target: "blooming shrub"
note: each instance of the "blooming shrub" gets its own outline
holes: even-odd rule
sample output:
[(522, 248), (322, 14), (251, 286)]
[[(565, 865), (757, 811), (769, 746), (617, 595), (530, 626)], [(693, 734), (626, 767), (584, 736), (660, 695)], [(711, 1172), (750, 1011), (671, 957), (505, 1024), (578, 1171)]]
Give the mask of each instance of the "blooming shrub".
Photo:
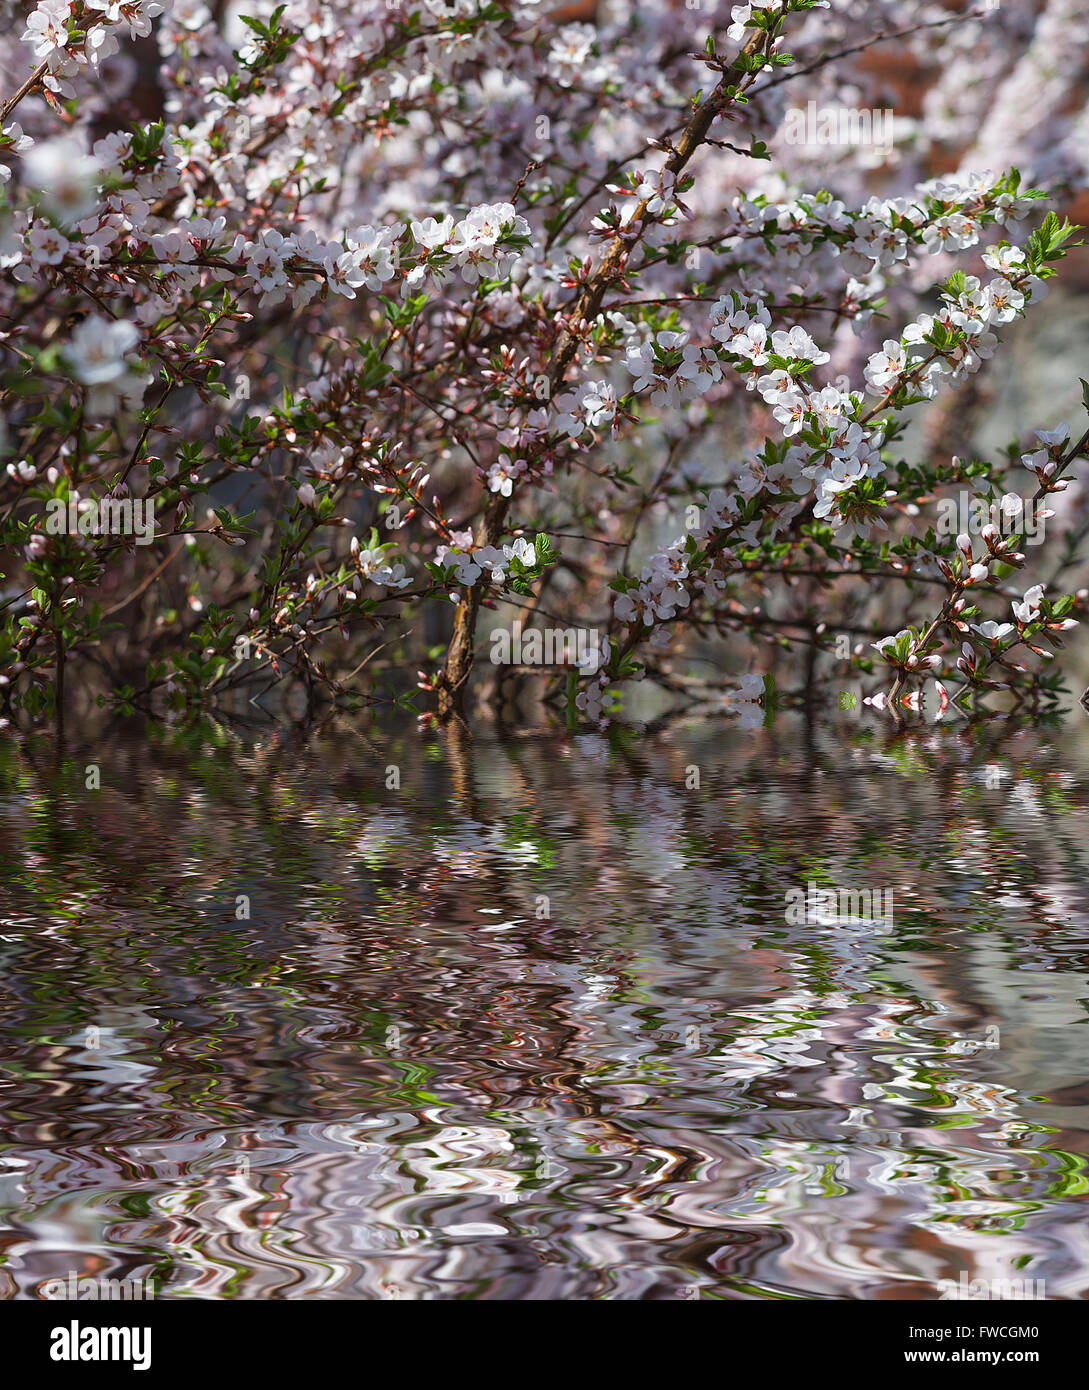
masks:
[[(633, 679), (752, 711), (772, 649), (802, 652), (807, 699), (822, 667), (870, 677), (876, 702), (914, 706), (927, 676), (1037, 701), (1060, 687), (1048, 663), (1087, 597), (1061, 591), (1081, 535), (1077, 501), (1061, 497), (1087, 435), (1036, 418), (997, 460), (963, 452), (914, 457), (903, 438), (913, 414), (985, 374), (1004, 334), (1035, 307), (1078, 232), (1060, 212), (1085, 181), (1087, 118), (1076, 97), (1084, 58), (1083, 5), (1055, 0), (970, 11), (914, 0), (782, 0), (768, 6), (601, 1), (594, 23), (549, 14), (535, 0), (299, 0), (211, 8), (200, 0), (43, 0), (4, 43), (0, 205), (3, 591), (0, 666), (5, 715), (46, 716), (76, 683), (127, 708), (174, 709), (299, 680), (314, 700), (413, 687), (444, 717), (460, 711), (472, 686), (482, 610), (597, 632), (594, 661), (557, 673), (571, 710), (602, 719)], [(886, 81), (869, 61), (882, 49), (921, 67), (919, 114), (896, 118), (891, 146), (797, 144), (783, 136), (788, 110), (872, 106)], [(965, 492), (984, 507), (1011, 498), (1048, 520), (1045, 571), (1029, 575), (1023, 532), (993, 523), (950, 535), (936, 524), (939, 501)], [(138, 502), (155, 514), (154, 545), (129, 521)]]

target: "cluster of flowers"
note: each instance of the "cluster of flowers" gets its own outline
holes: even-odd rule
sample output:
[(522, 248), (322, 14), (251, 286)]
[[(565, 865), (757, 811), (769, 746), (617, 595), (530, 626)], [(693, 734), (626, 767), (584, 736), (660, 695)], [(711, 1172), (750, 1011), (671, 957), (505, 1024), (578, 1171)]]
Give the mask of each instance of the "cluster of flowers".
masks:
[[(556, 23), (530, 0), (495, 7), (480, 0), (293, 0), (242, 7), (44, 0), (20, 44), (31, 79), (0, 130), (0, 265), (11, 332), (1, 344), (11, 446), (3, 453), (5, 540), (24, 552), (46, 494), (124, 480), (176, 511), (175, 531), (203, 530), (238, 550), (222, 573), (195, 542), (183, 556), (192, 627), (180, 626), (176, 665), (147, 684), (214, 685), (237, 622), (258, 635), (291, 634), (285, 666), (314, 680), (322, 635), (388, 625), (398, 602), (454, 597), (475, 613), (469, 590), (511, 591), (534, 562), (534, 546), (504, 536), (556, 532), (588, 547), (565, 555), (555, 596), (581, 613), (610, 606), (608, 657), (593, 684), (664, 672), (668, 645), (691, 628), (753, 637), (766, 605), (742, 602), (750, 568), (783, 570), (813, 552), (833, 577), (870, 565), (890, 584), (909, 572), (943, 578), (955, 555), (912, 531), (919, 502), (942, 478), (918, 479), (893, 448), (905, 410), (982, 370), (1003, 329), (1043, 295), (1041, 246), (987, 242), (1040, 208), (1036, 194), (970, 151), (959, 171), (932, 175), (943, 142), (980, 119), (978, 102), (1031, 69), (1061, 105), (1074, 78), (1054, 39), (1067, 0), (1044, 0), (1029, 44), (1005, 10), (984, 22), (920, 1), (867, 0), (720, 6), (716, 14), (615, 0), (593, 25)], [(918, 24), (904, 44), (960, 69), (977, 48), (985, 57), (972, 93), (954, 100), (943, 69), (905, 143), (880, 164), (858, 152), (826, 166), (776, 139), (788, 100), (864, 100), (876, 90), (864, 64), (824, 59), (863, 36)], [(13, 593), (0, 655), (43, 684), (55, 646), (97, 642), (88, 598), (102, 575), (36, 552), (24, 585), (48, 594), (39, 635), (19, 633), (20, 593)], [(152, 33), (159, 49), (160, 121), (132, 121), (140, 68), (118, 40)], [(1063, 148), (1062, 179), (1080, 178), (1077, 112), (1041, 146), (1015, 151), (1034, 172)], [(1048, 444), (1026, 456), (1040, 487), (1061, 492), (1063, 458)], [(647, 530), (678, 509), (694, 512), (672, 544), (651, 543)], [(697, 118), (709, 78), (746, 98), (716, 97), (723, 121)], [(380, 525), (395, 507), (399, 551), (355, 538)], [(726, 81), (729, 60), (760, 31), (762, 49)], [(238, 496), (257, 497), (258, 523), (250, 530), (231, 511)], [(815, 60), (777, 80), (786, 31), (791, 51)], [(893, 559), (874, 557), (902, 525), (912, 544)], [(875, 342), (874, 315), (908, 326)], [(939, 285), (940, 308), (918, 315), (917, 298)], [(200, 494), (216, 504), (207, 528), (194, 522)], [(634, 554), (631, 576), (602, 562)], [(19, 36), (0, 38), (0, 58), (18, 52)], [(57, 96), (73, 102), (58, 136)], [(187, 644), (207, 662), (190, 672)], [(100, 80), (72, 83), (89, 64)]]
[(97, 70), (104, 60), (118, 53), (120, 39), (146, 37), (152, 33), (152, 20), (163, 13), (164, 5), (155, 0), (83, 0), (79, 8), (72, 0), (41, 0), (28, 18), (22, 41), (29, 46), (35, 60), (45, 67), (44, 84), (46, 90), (70, 99), (77, 94), (69, 79), (76, 77), (85, 66)]
[[(871, 489), (859, 496), (858, 485), (880, 478), (887, 468), (882, 455), (884, 425), (866, 423), (894, 400), (933, 398), (943, 375), (956, 383), (993, 354), (998, 339), (989, 329), (1009, 323), (1046, 292), (1042, 279), (1030, 272), (1023, 249), (1003, 243), (983, 251), (984, 265), (1001, 273), (984, 286), (976, 276), (956, 275), (942, 296), (945, 307), (938, 315), (923, 315), (866, 361), (863, 376), (869, 393), (880, 398), (878, 407), (863, 411), (864, 392), (809, 384), (808, 374), (831, 358), (800, 325), (777, 330), (763, 301), (745, 302), (736, 292), (716, 303), (711, 315), (710, 348), (692, 344), (687, 333), (668, 332), (627, 351), (627, 363), (637, 393), (652, 388), (651, 404), (674, 407), (708, 390), (721, 379), (723, 362), (733, 366), (771, 409), (785, 446), (741, 465), (732, 494), (714, 488), (699, 524), (645, 564), (639, 583), (625, 587), (613, 605), (616, 620), (653, 629), (649, 646), (666, 649), (670, 638), (663, 628), (692, 603), (685, 579), (712, 601), (725, 587), (719, 567), (706, 568), (709, 551), (698, 547), (735, 529), (737, 542), (757, 544), (758, 523), (737, 524), (745, 501), (758, 495), (765, 505), (764, 534), (781, 535), (803, 510), (802, 498), (813, 488), (812, 516), (861, 535), (885, 526), (881, 505), (897, 497), (895, 490)], [(1056, 459), (1043, 450), (1022, 459), (1045, 484), (1055, 471)], [(1022, 214), (1021, 201), (996, 192), (991, 203), (995, 221)], [(987, 539), (996, 558), (1012, 559), (1013, 544), (999, 541), (994, 527)], [(1038, 432), (1041, 442), (1055, 447), (1069, 436), (1064, 429)], [(985, 182), (973, 177), (968, 196), (986, 200)], [(922, 246), (931, 249), (930, 224), (918, 218)], [(974, 629), (987, 636), (1012, 630), (989, 622)], [(911, 671), (922, 661), (913, 646), (901, 667)], [(987, 565), (974, 564), (968, 583), (988, 577)], [(786, 506), (770, 505), (778, 493), (789, 494)], [(926, 668), (941, 667), (941, 656), (927, 657)], [(951, 606), (952, 617), (965, 605), (959, 597)], [(1061, 491), (1066, 484), (1058, 480), (1047, 489)], [(940, 190), (946, 200), (954, 190), (945, 185)], [(1060, 621), (1049, 630), (1067, 630)], [(979, 237), (960, 238), (965, 246)]]
[[(72, 139), (55, 139), (24, 152), (27, 141), (16, 125), (12, 148), (24, 153), (26, 183), (41, 195), (48, 218), (17, 217), (14, 228), (25, 236), (7, 246), (5, 264), (18, 280), (27, 281), (70, 260), (78, 268), (97, 267), (121, 243), (137, 265), (144, 258), (157, 269), (158, 293), (149, 308), (160, 311), (195, 289), (206, 266), (208, 278), (224, 283), (239, 270), (260, 293), (260, 308), (279, 305), (289, 293), (296, 308), (305, 306), (325, 283), (331, 292), (352, 300), (361, 287), (378, 294), (396, 276), (405, 225), (361, 226), (346, 231), (339, 240), (322, 240), (313, 229), (293, 233), (265, 227), (253, 239), (240, 232), (226, 240), (226, 218), (193, 217), (174, 224), (152, 215), (153, 200), (169, 192), (180, 164), (167, 148), (153, 173), (139, 174), (128, 186), (100, 195), (99, 186), (108, 176), (113, 184), (131, 152), (131, 137), (120, 133), (97, 142), (90, 157)], [(456, 271), (466, 284), (507, 278), (519, 260), (517, 241), (528, 236), (529, 226), (509, 202), (476, 206), (460, 221), (449, 215), (410, 221), (412, 238), (424, 255), (402, 279), (403, 296), (426, 287), (427, 280), (440, 287)]]
[[(446, 568), (453, 583), (459, 586), (472, 586), (481, 581), (499, 586), (504, 584), (512, 559), (526, 565), (532, 565), (535, 559), (535, 550), (532, 542), (522, 537), (499, 547), (483, 545), (474, 546), (471, 533), (454, 533), (452, 545), (440, 545), (436, 551), (439, 562)], [(458, 595), (454, 592), (450, 596), (455, 603), (458, 599)]]

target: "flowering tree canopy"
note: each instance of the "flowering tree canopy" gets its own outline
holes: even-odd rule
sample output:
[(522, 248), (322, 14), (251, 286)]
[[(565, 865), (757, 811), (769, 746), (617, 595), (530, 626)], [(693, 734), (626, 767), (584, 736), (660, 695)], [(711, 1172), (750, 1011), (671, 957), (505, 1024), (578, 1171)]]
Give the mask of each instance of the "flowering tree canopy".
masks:
[[(44, 716), (76, 681), (127, 708), (176, 709), (297, 679), (313, 698), (375, 697), (380, 673), (407, 670), (441, 717), (462, 709), (487, 638), (480, 615), (593, 635), (553, 676), (574, 715), (604, 719), (630, 681), (649, 680), (681, 699), (768, 700), (769, 655), (798, 650), (809, 698), (819, 662), (862, 680), (899, 714), (933, 678), (1036, 702), (1059, 688), (1049, 662), (1087, 595), (1062, 591), (1084, 529), (1074, 466), (1087, 447), (1083, 428), (1032, 418), (998, 458), (977, 457), (971, 437), (921, 450), (904, 439), (914, 417), (980, 388), (1004, 335), (1038, 307), (1057, 264), (1081, 239), (1064, 214), (1087, 181), (1084, 0), (1011, 0), (973, 10), (921, 0), (783, 0), (767, 6), (603, 0), (579, 19), (529, 0), (306, 0), (208, 5), (202, 0), (44, 0), (0, 39), (0, 392), (3, 715)], [(908, 102), (880, 64), (889, 54), (918, 74)]]

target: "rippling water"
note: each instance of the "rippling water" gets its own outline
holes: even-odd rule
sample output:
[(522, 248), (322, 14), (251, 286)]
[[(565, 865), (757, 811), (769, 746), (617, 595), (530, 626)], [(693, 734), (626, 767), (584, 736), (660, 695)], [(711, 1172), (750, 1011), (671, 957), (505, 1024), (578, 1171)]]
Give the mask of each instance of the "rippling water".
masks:
[[(937, 1298), (941, 1278), (1042, 1278), (1049, 1298), (1089, 1297), (1089, 1059), (1085, 1043), (1089, 974), (1089, 722), (1081, 711), (1047, 728), (997, 724), (894, 734), (886, 723), (810, 727), (792, 715), (757, 730), (706, 722), (660, 732), (418, 734), (415, 728), (337, 725), (315, 732), (139, 729), (56, 743), (44, 736), (0, 749), (0, 1297), (38, 1297), (47, 1281), (69, 1274), (150, 1277), (163, 1298)], [(808, 885), (893, 891), (894, 918), (789, 913), (787, 892)]]

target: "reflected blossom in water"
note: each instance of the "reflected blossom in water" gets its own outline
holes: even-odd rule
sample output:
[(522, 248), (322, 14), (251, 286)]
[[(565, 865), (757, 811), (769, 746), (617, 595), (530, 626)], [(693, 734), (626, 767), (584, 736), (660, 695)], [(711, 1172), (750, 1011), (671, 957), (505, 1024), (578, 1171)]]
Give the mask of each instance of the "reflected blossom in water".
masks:
[[(896, 732), (863, 722), (816, 728), (786, 716), (761, 729), (694, 723), (667, 731), (464, 733), (333, 724), (308, 739), (276, 727), (245, 737), (211, 725), (58, 747), (42, 735), (3, 751), (2, 954), (2, 1296), (31, 1297), (66, 1275), (151, 1278), (160, 1298), (737, 1298), (938, 1299), (943, 1280), (1042, 1279), (1048, 1297), (1087, 1297), (1089, 1261), (1080, 1209), (1087, 1187), (1085, 1000), (1089, 998), (1085, 741), (1078, 726)], [(791, 921), (787, 894), (809, 886), (884, 889), (896, 897), (891, 923), (852, 914)], [(101, 763), (101, 789), (86, 789), (83, 767)]]

